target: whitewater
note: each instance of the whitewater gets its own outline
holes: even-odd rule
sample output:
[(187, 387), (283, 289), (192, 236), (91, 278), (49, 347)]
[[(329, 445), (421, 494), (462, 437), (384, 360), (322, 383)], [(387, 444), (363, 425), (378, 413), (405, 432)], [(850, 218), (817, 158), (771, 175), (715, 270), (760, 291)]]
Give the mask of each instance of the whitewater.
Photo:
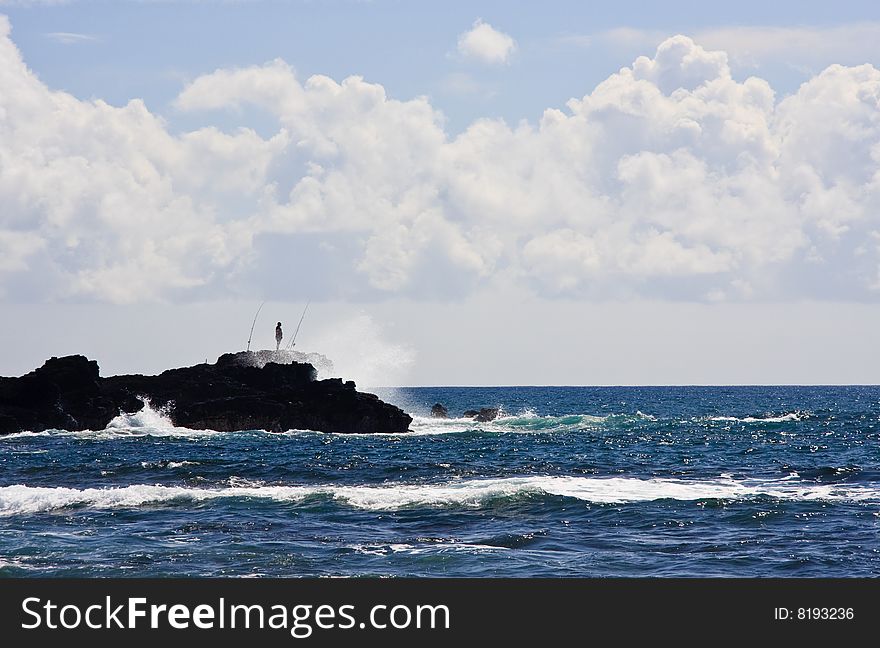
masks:
[[(23, 432), (0, 437), (0, 576), (691, 576), (875, 576), (880, 574), (880, 387), (605, 387), (403, 388), (379, 392), (414, 415), (410, 433), (363, 435), (327, 434), (307, 430), (219, 432), (178, 427), (147, 403), (141, 412), (119, 415), (104, 430)], [(482, 424), (460, 416), (467, 408), (499, 407), (499, 418)], [(436, 401), (446, 405), (452, 418), (436, 419), (428, 414)]]

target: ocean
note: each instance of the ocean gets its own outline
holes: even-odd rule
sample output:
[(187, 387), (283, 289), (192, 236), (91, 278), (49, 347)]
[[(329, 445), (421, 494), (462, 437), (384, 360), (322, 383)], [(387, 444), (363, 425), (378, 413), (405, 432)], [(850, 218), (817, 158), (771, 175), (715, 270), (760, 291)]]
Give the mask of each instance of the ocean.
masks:
[[(233, 577), (855, 577), (880, 575), (880, 387), (755, 387), (446, 387), (385, 389), (375, 392), (414, 415), (411, 434), (349, 435), (297, 431), (271, 433), (259, 430), (225, 433), (177, 428), (153, 408), (116, 418), (105, 430), (84, 432), (58, 430), (0, 436), (0, 577), (228, 576)], [(500, 407), (500, 418), (484, 424), (461, 418), (432, 419), (428, 411), (439, 401), (456, 417), (469, 408)]]

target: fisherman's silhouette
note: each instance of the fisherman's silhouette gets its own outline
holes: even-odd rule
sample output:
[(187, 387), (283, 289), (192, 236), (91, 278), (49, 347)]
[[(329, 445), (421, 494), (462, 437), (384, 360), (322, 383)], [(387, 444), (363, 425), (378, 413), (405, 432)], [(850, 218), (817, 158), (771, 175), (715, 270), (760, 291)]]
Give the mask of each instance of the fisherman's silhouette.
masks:
[(275, 332), (276, 346), (276, 351), (280, 350), (280, 344), (283, 337), (282, 326), (281, 322), (278, 322), (276, 326)]

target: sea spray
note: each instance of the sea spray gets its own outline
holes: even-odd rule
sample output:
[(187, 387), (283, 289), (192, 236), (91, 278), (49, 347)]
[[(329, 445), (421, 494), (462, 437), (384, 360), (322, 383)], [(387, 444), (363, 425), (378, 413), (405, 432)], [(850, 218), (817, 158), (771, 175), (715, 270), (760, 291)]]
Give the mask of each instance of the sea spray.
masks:
[(148, 399), (142, 398), (143, 408), (136, 412), (130, 413), (122, 413), (110, 421), (106, 427), (107, 430), (134, 430), (147, 429), (157, 431), (173, 431), (175, 427), (169, 417), (165, 408), (154, 408)]
[(414, 350), (407, 346), (389, 341), (385, 330), (376, 323), (371, 316), (362, 313), (352, 318), (337, 322), (312, 339), (312, 346), (333, 360), (336, 376), (355, 381), (359, 388), (390, 387), (405, 384), (407, 372), (414, 362), (416, 355)]

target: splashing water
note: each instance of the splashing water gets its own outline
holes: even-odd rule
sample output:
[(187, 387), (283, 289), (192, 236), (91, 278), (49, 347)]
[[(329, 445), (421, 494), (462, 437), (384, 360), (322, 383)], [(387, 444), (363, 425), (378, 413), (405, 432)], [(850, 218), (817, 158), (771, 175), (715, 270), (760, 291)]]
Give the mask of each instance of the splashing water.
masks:
[(354, 380), (359, 387), (378, 387), (404, 384), (406, 375), (415, 360), (416, 354), (412, 348), (391, 342), (387, 338), (382, 328), (368, 314), (362, 313), (355, 317), (332, 326), (314, 340), (313, 346), (332, 359), (336, 375), (347, 380)]

